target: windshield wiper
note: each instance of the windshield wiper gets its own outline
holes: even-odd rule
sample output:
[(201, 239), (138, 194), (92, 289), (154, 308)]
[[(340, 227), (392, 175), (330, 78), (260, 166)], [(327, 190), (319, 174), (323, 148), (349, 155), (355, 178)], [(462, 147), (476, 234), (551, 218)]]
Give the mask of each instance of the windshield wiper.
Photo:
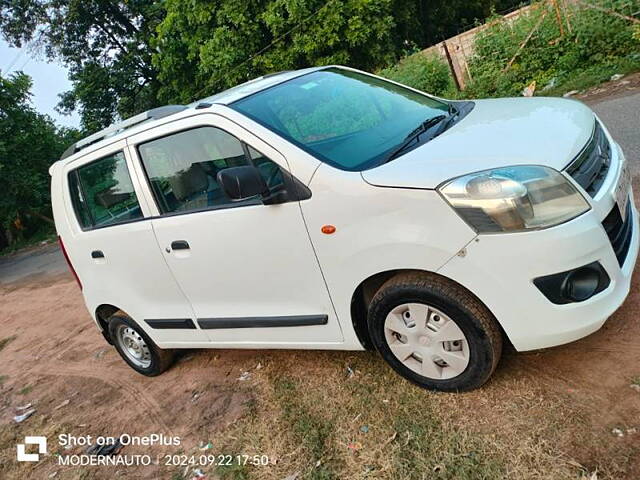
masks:
[(438, 136), (445, 131), (459, 118), (460, 111), (450, 103), (449, 108), (449, 114), (444, 121), (440, 122), (437, 128), (431, 133), (430, 137), (426, 140), (427, 142)]
[(401, 145), (396, 149), (387, 157), (383, 163), (386, 163), (392, 160), (400, 153), (406, 149), (415, 140), (417, 140), (420, 135), (426, 131), (449, 117), (448, 115), (438, 115), (428, 119), (424, 121), (415, 129), (410, 132), (405, 138)]

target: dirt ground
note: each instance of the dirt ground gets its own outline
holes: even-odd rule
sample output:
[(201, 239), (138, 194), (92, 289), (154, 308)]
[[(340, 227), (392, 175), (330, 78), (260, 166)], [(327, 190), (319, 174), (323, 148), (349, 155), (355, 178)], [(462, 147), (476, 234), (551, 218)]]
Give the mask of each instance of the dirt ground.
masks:
[[(58, 471), (57, 478), (112, 478), (113, 471), (87, 470), (91, 476), (81, 477), (73, 468), (56, 466), (53, 460), (32, 465), (15, 463), (15, 446), (25, 435), (36, 434), (52, 438), (61, 433), (104, 435), (163, 433), (183, 437), (182, 449), (153, 449), (153, 454), (185, 452), (198, 453), (198, 444), (212, 441), (248, 413), (251, 402), (259, 401), (253, 380), (239, 381), (245, 370), (259, 376), (258, 362), (273, 370), (281, 363), (290, 371), (293, 363), (316, 379), (309, 388), (322, 389), (327, 372), (342, 372), (345, 364), (366, 353), (219, 351), (187, 352), (171, 370), (153, 380), (134, 373), (103, 340), (88, 317), (75, 281), (67, 274), (49, 277), (3, 289), (0, 310), (3, 338), (15, 336), (0, 352), (0, 371), (3, 376), (0, 405), (0, 478), (45, 478)], [(630, 387), (632, 378), (640, 376), (639, 317), (640, 300), (639, 279), (636, 274), (630, 298), (599, 332), (576, 343), (532, 354), (506, 354), (492, 381), (480, 391), (447, 398), (458, 407), (446, 418), (461, 428), (471, 425), (481, 435), (504, 436), (504, 440), (519, 442), (515, 432), (538, 428), (541, 424), (567, 421), (561, 436), (538, 439), (549, 443), (562, 462), (575, 462), (579, 470), (612, 472), (611, 478), (640, 479), (640, 392)], [(131, 478), (169, 478), (175, 469), (156, 467), (123, 470), (122, 475)], [(38, 411), (22, 424), (13, 423), (14, 407), (31, 402)], [(568, 412), (569, 418), (554, 418), (556, 414)], [(621, 429), (622, 437), (612, 434), (614, 428)], [(63, 453), (81, 452), (81, 447)]]
[[(636, 271), (630, 296), (599, 332), (577, 342), (548, 350), (522, 354), (506, 353), (493, 379), (479, 391), (455, 395), (424, 392), (396, 377), (373, 352), (185, 351), (174, 367), (159, 378), (148, 379), (130, 370), (96, 330), (84, 306), (79, 289), (68, 273), (40, 273), (0, 286), (0, 478), (141, 478), (194, 478), (194, 467), (149, 466), (108, 469), (101, 467), (74, 468), (57, 465), (56, 453), (82, 452), (82, 446), (66, 450), (53, 442), (57, 435), (147, 435), (154, 432), (182, 438), (180, 447), (125, 447), (122, 453), (150, 453), (155, 457), (165, 453), (201, 454), (231, 449), (236, 453), (269, 455), (270, 466), (219, 470), (203, 468), (208, 478), (286, 478), (374, 478), (597, 478), (640, 479), (640, 389), (631, 386), (640, 382), (640, 271)], [(51, 443), (47, 458), (37, 463), (16, 463), (15, 446), (26, 435), (46, 435)], [(37, 412), (20, 424), (13, 422), (16, 406), (32, 403)], [(421, 435), (439, 441), (419, 444)], [(416, 418), (428, 415), (434, 423), (426, 424)], [(636, 199), (640, 198), (638, 177), (634, 179)], [(208, 451), (198, 448), (210, 441), (214, 447)]]

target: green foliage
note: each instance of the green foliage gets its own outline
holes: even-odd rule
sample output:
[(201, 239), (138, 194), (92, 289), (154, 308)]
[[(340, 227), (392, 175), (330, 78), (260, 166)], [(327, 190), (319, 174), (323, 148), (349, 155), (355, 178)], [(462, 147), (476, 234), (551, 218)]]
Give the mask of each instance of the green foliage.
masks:
[(615, 58), (603, 63), (590, 66), (577, 70), (561, 82), (550, 88), (545, 89), (542, 94), (546, 96), (558, 96), (570, 91), (582, 91), (607, 81), (615, 74), (625, 74), (635, 72), (640, 70), (640, 58), (635, 59), (632, 57)]
[[(569, 16), (563, 15), (563, 31), (562, 35), (552, 4), (548, 2), (539, 4), (533, 11), (511, 22), (494, 21), (476, 37), (474, 57), (468, 62), (473, 80), (464, 94), (473, 97), (485, 97), (521, 95), (522, 90), (533, 81), (537, 82), (538, 93), (548, 85), (548, 92), (558, 91), (558, 86), (568, 84), (578, 77), (604, 80), (612, 73), (640, 68), (640, 58), (633, 56), (633, 52), (639, 52), (640, 40), (634, 37), (632, 24), (626, 20), (594, 9), (571, 7)], [(628, 4), (628, 0), (613, 0), (613, 8), (619, 8)], [(534, 32), (524, 48), (519, 49), (532, 31)], [(507, 67), (513, 58), (513, 64)]]
[(435, 56), (426, 56), (422, 53), (416, 53), (404, 59), (395, 65), (377, 72), (381, 76), (390, 79), (428, 93), (443, 97), (452, 97), (456, 95), (455, 86), (450, 71), (449, 66), (442, 60)]
[(525, 3), (530, 3), (526, 0), (454, 0), (442, 1), (425, 0), (417, 2), (416, 8), (412, 9), (412, 13), (420, 21), (420, 35), (415, 40), (417, 44), (424, 46), (433, 45), (471, 28), (476, 24), (491, 16), (495, 12), (504, 12)]
[[(233, 0), (166, 0), (166, 18), (159, 25), (152, 43), (156, 50), (152, 58), (161, 84), (160, 97), (164, 102), (188, 102), (269, 72), (332, 64), (342, 64), (370, 71), (392, 64), (400, 57), (438, 40), (438, 36), (456, 34), (461, 24), (469, 24), (490, 14), (492, 8), (506, 8), (519, 3), (514, 0), (432, 1), (412, 0), (269, 0), (239, 3)], [(407, 67), (415, 73), (424, 68), (433, 75), (436, 88), (441, 88), (446, 78), (440, 65), (409, 60)]]
[(0, 191), (0, 245), (14, 242), (40, 228), (40, 219), (50, 215), (49, 180), (48, 169), (50, 164), (58, 158), (63, 150), (76, 136), (77, 132), (67, 129), (58, 129), (49, 117), (35, 112), (29, 103), (30, 97), (31, 80), (26, 74), (19, 72), (7, 78), (0, 77), (0, 173), (3, 187)]
[(493, 9), (501, 11), (519, 4), (520, 0), (257, 0), (250, 2), (239, 2), (235, 0), (138, 0), (93, 2), (81, 0), (0, 0), (0, 30), (11, 45), (21, 46), (28, 42), (41, 48), (49, 58), (59, 60), (69, 67), (73, 88), (62, 95), (59, 107), (62, 112), (80, 110), (83, 128), (89, 133), (106, 126), (119, 117), (124, 118), (161, 104), (190, 102), (260, 75), (276, 71), (339, 63), (367, 70), (375, 70), (391, 64), (401, 57), (457, 33), (460, 29), (486, 17)]
[(400, 52), (402, 41), (399, 34), (406, 26), (399, 26), (393, 12), (402, 10), (399, 0), (305, 0), (265, 0), (258, 2), (236, 2), (232, 0), (168, 0), (166, 17), (159, 26), (154, 44), (158, 49), (152, 58), (162, 84), (160, 95), (164, 102), (186, 102), (238, 84), (264, 73), (301, 68), (314, 65), (346, 64), (368, 69), (392, 62)]
[(20, 46), (28, 42), (33, 42), (42, 47), (48, 58), (60, 60), (69, 67), (73, 89), (63, 94), (60, 109), (65, 112), (79, 108), (85, 130), (92, 131), (107, 126), (118, 116), (129, 116), (157, 105), (157, 88), (156, 73), (151, 63), (151, 48), (148, 42), (164, 14), (162, 3), (151, 0), (105, 1), (96, 2), (81, 0), (0, 0), (0, 29), (10, 44)]

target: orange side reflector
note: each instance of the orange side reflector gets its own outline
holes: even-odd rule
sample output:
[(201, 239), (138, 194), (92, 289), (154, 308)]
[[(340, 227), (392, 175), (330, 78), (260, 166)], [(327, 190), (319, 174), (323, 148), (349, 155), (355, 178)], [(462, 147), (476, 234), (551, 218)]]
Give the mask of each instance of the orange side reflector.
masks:
[(321, 229), (322, 233), (327, 234), (332, 234), (336, 231), (336, 227), (332, 225), (323, 225)]

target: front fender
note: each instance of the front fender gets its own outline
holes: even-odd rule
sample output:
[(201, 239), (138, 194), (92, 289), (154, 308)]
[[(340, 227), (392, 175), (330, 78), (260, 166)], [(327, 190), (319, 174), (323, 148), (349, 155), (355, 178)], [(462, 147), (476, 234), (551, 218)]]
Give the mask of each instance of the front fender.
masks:
[[(309, 234), (345, 336), (345, 341), (361, 347), (353, 330), (351, 319), (351, 299), (356, 288), (367, 278), (381, 272), (403, 269), (419, 270), (435, 272), (476, 237), (475, 232), (463, 222), (434, 190), (405, 189), (376, 187), (366, 183), (358, 173), (340, 171), (324, 165), (319, 168), (311, 182), (312, 198), (301, 203)], [(322, 234), (322, 226), (328, 224), (336, 226), (335, 234)]]

